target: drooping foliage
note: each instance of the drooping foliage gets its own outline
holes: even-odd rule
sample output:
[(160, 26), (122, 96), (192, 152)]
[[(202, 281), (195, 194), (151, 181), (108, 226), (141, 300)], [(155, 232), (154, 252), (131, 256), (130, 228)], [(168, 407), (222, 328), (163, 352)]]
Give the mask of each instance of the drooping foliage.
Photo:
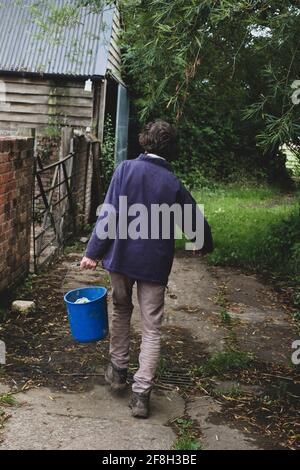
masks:
[(299, 148), (299, 115), (300, 105), (295, 104), (296, 84), (300, 69), (300, 6), (298, 1), (239, 1), (149, 0), (137, 1), (129, 0), (123, 4), (123, 14), (125, 21), (124, 54), (127, 73), (135, 99), (136, 116), (142, 121), (158, 116), (170, 119), (179, 126), (181, 139), (180, 165), (184, 173), (194, 168), (208, 176), (226, 178), (235, 173), (266, 173), (273, 178), (284, 174), (284, 159), (280, 149), (284, 143), (298, 154)]
[[(180, 158), (177, 164), (178, 171), (185, 175), (192, 175), (190, 184), (201, 176), (223, 179), (252, 174), (257, 176), (267, 174), (272, 180), (285, 176), (284, 157), (281, 150), (283, 143), (299, 157), (300, 63), (300, 0), (119, 0), (124, 28), (122, 46), (126, 76), (133, 98), (131, 121), (135, 135), (144, 121), (157, 117), (166, 118), (178, 125), (180, 138)], [(63, 26), (76, 20), (76, 9), (81, 6), (88, 7), (92, 11), (114, 2), (109, 0), (77, 0), (58, 8), (53, 3), (46, 24), (39, 12), (40, 1), (32, 1), (32, 13), (46, 30), (52, 24)], [(136, 150), (133, 144), (132, 153)]]

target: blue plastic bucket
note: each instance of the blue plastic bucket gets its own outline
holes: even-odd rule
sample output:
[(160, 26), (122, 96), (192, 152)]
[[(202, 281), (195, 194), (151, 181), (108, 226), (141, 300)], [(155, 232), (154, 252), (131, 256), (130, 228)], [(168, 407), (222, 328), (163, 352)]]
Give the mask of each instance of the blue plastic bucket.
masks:
[[(64, 298), (67, 308), (69, 321), (72, 335), (76, 341), (83, 343), (94, 342), (105, 338), (108, 333), (107, 297), (107, 289), (103, 287), (87, 287), (85, 288), (78, 288), (67, 293)], [(75, 302), (79, 299), (84, 297), (90, 300), (88, 303), (76, 304)]]

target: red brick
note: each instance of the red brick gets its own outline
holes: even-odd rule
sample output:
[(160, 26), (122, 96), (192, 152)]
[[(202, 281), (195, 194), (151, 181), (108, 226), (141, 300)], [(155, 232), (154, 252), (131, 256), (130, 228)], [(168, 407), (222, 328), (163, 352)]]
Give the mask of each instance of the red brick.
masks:
[(33, 139), (15, 138), (4, 138), (0, 140), (0, 291), (9, 288), (24, 277), (28, 271), (29, 261), (30, 242), (31, 206), (32, 181), (33, 159)]
[(9, 152), (11, 150), (12, 146), (12, 142), (9, 140), (0, 140), (0, 153)]
[(1, 162), (1, 155), (0, 157), (0, 175), (5, 173), (11, 170), (12, 170), (12, 163), (10, 161), (6, 162)]
[(0, 174), (0, 185), (5, 184), (13, 180), (14, 178), (14, 173), (13, 171), (9, 171), (3, 174)]

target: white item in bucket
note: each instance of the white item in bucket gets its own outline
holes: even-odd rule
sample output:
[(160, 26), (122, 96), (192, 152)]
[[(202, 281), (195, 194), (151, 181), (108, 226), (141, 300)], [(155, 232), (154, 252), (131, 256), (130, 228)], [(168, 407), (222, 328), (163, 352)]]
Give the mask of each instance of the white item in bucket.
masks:
[(90, 300), (88, 298), (84, 297), (77, 299), (75, 303), (76, 304), (85, 304), (90, 302)]

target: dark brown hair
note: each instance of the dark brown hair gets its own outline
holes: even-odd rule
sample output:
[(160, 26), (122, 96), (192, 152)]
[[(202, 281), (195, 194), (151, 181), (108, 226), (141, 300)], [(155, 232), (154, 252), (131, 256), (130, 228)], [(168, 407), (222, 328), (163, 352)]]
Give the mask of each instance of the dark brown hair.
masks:
[(155, 121), (147, 123), (139, 137), (139, 142), (141, 146), (146, 152), (150, 153), (154, 153), (169, 160), (176, 159), (177, 133), (174, 127), (170, 124), (162, 120), (155, 120)]

